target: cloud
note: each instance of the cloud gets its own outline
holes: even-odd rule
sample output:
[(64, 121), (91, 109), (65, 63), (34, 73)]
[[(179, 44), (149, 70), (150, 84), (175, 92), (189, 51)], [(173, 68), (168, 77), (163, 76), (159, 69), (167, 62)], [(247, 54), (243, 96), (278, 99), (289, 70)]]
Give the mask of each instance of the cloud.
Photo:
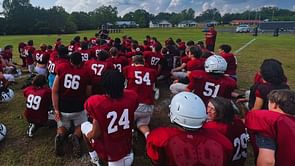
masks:
[(238, 12), (242, 12), (249, 9), (254, 10), (261, 7), (266, 6), (272, 5), (284, 8), (295, 10), (295, 6), (293, 0), (258, 0), (260, 1), (254, 0), (56, 0), (55, 5), (63, 6), (66, 10), (70, 12), (75, 11), (91, 11), (103, 5), (110, 5), (114, 7), (117, 7), (119, 15), (123, 15), (131, 11), (135, 11), (137, 9), (143, 9), (151, 13), (156, 14), (160, 12), (179, 12), (185, 9), (191, 8), (195, 10), (196, 15), (200, 14), (204, 11), (211, 8), (217, 8), (221, 14), (228, 13)]

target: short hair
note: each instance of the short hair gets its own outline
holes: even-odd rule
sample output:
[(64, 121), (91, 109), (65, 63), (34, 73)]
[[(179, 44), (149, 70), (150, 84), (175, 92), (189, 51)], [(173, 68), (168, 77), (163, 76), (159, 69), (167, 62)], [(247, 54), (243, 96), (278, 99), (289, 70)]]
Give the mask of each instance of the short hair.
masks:
[(88, 43), (84, 41), (81, 43), (81, 49), (83, 50), (87, 50), (88, 48)]
[(198, 41), (197, 44), (198, 45), (202, 48), (205, 48), (204, 43), (203, 41)]
[(220, 97), (210, 98), (209, 102), (211, 102), (215, 108), (216, 114), (216, 119), (215, 117), (214, 121), (225, 123), (231, 123), (233, 121), (234, 115), (234, 109), (232, 104), (230, 100), (222, 97)]
[(73, 40), (76, 42), (80, 42), (80, 36), (75, 36)]
[(157, 44), (155, 47), (155, 51), (158, 52), (160, 52), (162, 48), (162, 45), (161, 44)]
[(12, 49), (14, 47), (11, 45), (6, 45), (4, 48), (4, 50)]
[(195, 45), (194, 41), (190, 40), (189, 41), (188, 40), (186, 44), (187, 46), (191, 46)]
[(111, 56), (117, 56), (118, 54), (118, 49), (116, 47), (112, 47), (109, 52)]
[(132, 57), (132, 62), (136, 64), (144, 64), (144, 59), (142, 55), (136, 55)]
[(194, 57), (196, 58), (200, 58), (202, 55), (202, 51), (200, 47), (196, 46), (193, 46), (189, 47), (189, 50)]
[(287, 89), (281, 89), (279, 90), (275, 90), (271, 91), (268, 95), (268, 100), (273, 103), (277, 104), (282, 111), (286, 113), (286, 114), (295, 115), (295, 92)]
[(103, 50), (102, 50), (98, 52), (97, 56), (98, 60), (103, 61), (104, 61), (109, 58), (109, 53), (107, 51)]
[(231, 50), (232, 49), (230, 45), (226, 44), (222, 44), (222, 46), (221, 44), (219, 48), (225, 52), (225, 53), (229, 53)]
[(37, 87), (41, 87), (47, 84), (47, 80), (46, 76), (42, 75), (38, 75), (34, 77), (32, 83), (33, 86)]
[(260, 72), (262, 76), (263, 79), (268, 82), (274, 85), (279, 85), (285, 81), (286, 79), (286, 78), (284, 74), (284, 70), (283, 70), (281, 62), (275, 59), (265, 59), (260, 67)]
[(107, 71), (103, 72), (102, 77), (101, 84), (106, 94), (110, 96), (111, 98), (118, 99), (122, 97), (123, 96), (124, 88), (125, 84), (124, 86), (125, 79), (122, 73), (117, 70), (105, 70)]
[(58, 56), (62, 58), (68, 58), (68, 48), (67, 47), (63, 45), (59, 45), (57, 48)]
[(81, 64), (82, 64), (82, 57), (81, 53), (77, 52), (75, 52), (71, 54), (70, 57), (70, 62), (75, 65), (77, 66)]
[(33, 40), (29, 40), (28, 43), (29, 46), (33, 46)]

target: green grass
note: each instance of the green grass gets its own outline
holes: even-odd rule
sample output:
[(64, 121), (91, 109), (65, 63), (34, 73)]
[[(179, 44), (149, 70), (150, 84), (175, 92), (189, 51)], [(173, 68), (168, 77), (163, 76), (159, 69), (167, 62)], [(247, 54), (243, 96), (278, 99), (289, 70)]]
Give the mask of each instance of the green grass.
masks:
[[(24, 100), (20, 88), (24, 79), (18, 80), (18, 84), (13, 87), (16, 94), (15, 98), (9, 103), (0, 104), (0, 122), (4, 123), (8, 128), (8, 134), (4, 142), (0, 142), (0, 165), (87, 165), (85, 156), (81, 159), (73, 159), (70, 155), (70, 153), (63, 158), (57, 158), (54, 154), (53, 142), (55, 133), (55, 129), (41, 128), (33, 139), (28, 139), (25, 134), (27, 124), (22, 115), (24, 108)], [(247, 89), (252, 83), (255, 72), (259, 70), (259, 66), (265, 58), (276, 58), (282, 62), (286, 74), (288, 78), (288, 82), (293, 90), (295, 87), (295, 70), (293, 70), (295, 63), (294, 57), (295, 55), (295, 34), (282, 35), (276, 38), (271, 36), (271, 34), (264, 34), (256, 37), (256, 41), (243, 50), (238, 55), (238, 70), (239, 88)], [(163, 43), (169, 37), (175, 39), (180, 38), (186, 41), (191, 40), (197, 41), (204, 39), (204, 33), (199, 29), (126, 29), (121, 33), (111, 34), (111, 37), (121, 37), (127, 34), (142, 43), (146, 35), (155, 36)], [(19, 62), (17, 51), (17, 46), (20, 41), (26, 42), (31, 39), (33, 39), (36, 47), (42, 43), (53, 44), (59, 36), (66, 45), (76, 35), (91, 37), (94, 35), (95, 31), (81, 31), (76, 34), (62, 35), (28, 35), (6, 36), (0, 36), (0, 47), (2, 48), (7, 44), (12, 44), (14, 47), (14, 61)], [(233, 52), (254, 38), (251, 34), (240, 34), (225, 32), (219, 32), (217, 38), (216, 49), (221, 44), (231, 44)], [(141, 137), (135, 144), (135, 165), (150, 165), (146, 157), (144, 151), (144, 141)], [(156, 111), (152, 120), (152, 127), (156, 127), (163, 124), (168, 124), (167, 109), (164, 105), (158, 104), (160, 110)], [(164, 95), (168, 98), (167, 88)], [(162, 99), (166, 98), (162, 96)], [(253, 163), (251, 161), (247, 163)]]

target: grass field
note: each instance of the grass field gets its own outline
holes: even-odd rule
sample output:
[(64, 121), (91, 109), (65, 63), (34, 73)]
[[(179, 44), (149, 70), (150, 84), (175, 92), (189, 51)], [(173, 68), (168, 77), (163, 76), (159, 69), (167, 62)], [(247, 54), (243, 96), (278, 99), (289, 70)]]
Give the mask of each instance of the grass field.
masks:
[[(0, 143), (0, 165), (87, 165), (87, 158), (85, 154), (81, 159), (73, 159), (69, 153), (63, 158), (55, 158), (53, 145), (54, 141), (55, 129), (44, 128), (39, 130), (33, 139), (27, 138), (25, 132), (27, 124), (23, 118), (22, 114), (24, 107), (24, 100), (20, 88), (24, 79), (21, 79), (13, 88), (16, 94), (15, 98), (10, 103), (4, 104), (0, 104), (0, 122), (4, 123), (8, 129), (8, 134), (6, 139)], [(274, 37), (270, 34), (263, 34), (256, 37), (255, 41), (247, 47), (238, 53), (238, 77), (240, 89), (247, 89), (251, 84), (255, 73), (264, 59), (269, 58), (274, 58), (280, 60), (283, 64), (288, 80), (289, 85), (293, 90), (295, 87), (295, 70), (293, 70), (295, 63), (294, 57), (295, 55), (295, 34), (285, 34), (278, 37)], [(124, 35), (128, 35), (142, 42), (146, 35), (155, 36), (162, 42), (169, 37), (172, 37), (173, 39), (180, 38), (184, 40), (202, 40), (204, 36), (200, 29), (126, 29), (121, 33), (115, 34), (111, 34), (112, 37), (120, 37)], [(26, 42), (30, 39), (34, 40), (35, 46), (39, 46), (41, 43), (52, 44), (59, 36), (66, 45), (76, 35), (92, 37), (96, 31), (82, 31), (76, 34), (64, 35), (34, 35), (0, 36), (0, 48), (2, 48), (7, 44), (12, 44), (14, 47), (14, 61), (19, 62), (17, 51), (17, 46), (20, 41)], [(169, 123), (167, 115), (168, 111), (167, 106), (169, 95), (167, 92), (168, 85), (162, 84), (161, 99), (157, 103), (155, 112), (151, 124), (152, 128), (162, 125), (166, 125)], [(216, 47), (222, 44), (231, 44), (233, 51), (237, 50), (254, 38), (251, 34), (239, 34), (227, 32), (218, 32)], [(135, 166), (150, 165), (144, 153), (144, 140), (140, 137), (135, 143)], [(247, 165), (251, 165), (251, 160)]]

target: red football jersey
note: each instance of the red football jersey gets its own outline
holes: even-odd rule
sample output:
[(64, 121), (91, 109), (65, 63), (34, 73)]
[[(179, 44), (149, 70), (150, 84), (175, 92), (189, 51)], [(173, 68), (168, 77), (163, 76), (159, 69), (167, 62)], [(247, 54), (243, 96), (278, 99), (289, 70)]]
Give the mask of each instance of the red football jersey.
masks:
[(234, 154), (231, 165), (234, 166), (243, 166), (246, 160), (247, 156), (247, 146), (248, 136), (246, 132), (244, 123), (239, 119), (237, 118), (232, 121), (234, 122), (230, 124), (213, 121), (206, 122), (203, 126), (203, 128), (209, 128), (214, 129), (225, 136), (232, 142), (234, 149), (233, 154)]
[(113, 64), (115, 69), (120, 70), (118, 71), (122, 72), (123, 68), (129, 64), (129, 61), (126, 57), (122, 56), (118, 56), (116, 57), (112, 57), (107, 60), (109, 62)]
[(28, 65), (30, 65), (34, 63), (33, 58), (33, 53), (35, 52), (35, 48), (32, 46), (27, 45), (26, 47), (25, 45), (24, 52), (24, 53), (26, 57), (26, 61)]
[(183, 131), (182, 129), (174, 128), (159, 128), (152, 131), (147, 138), (146, 149), (147, 147), (147, 155), (152, 161), (154, 165), (163, 166), (161, 165), (170, 166), (174, 166), (179, 165), (183, 166), (188, 165), (215, 165), (226, 166), (230, 163), (232, 155), (233, 146), (227, 138), (221, 134), (215, 131), (210, 129), (206, 129), (202, 128), (197, 131), (193, 132)]
[(58, 64), (56, 68), (56, 72), (59, 78), (59, 96), (60, 100), (68, 100), (82, 102), (85, 100), (86, 96), (86, 89), (87, 85), (90, 85), (90, 75), (88, 71), (86, 69), (84, 65), (78, 68), (75, 67), (69, 63), (60, 63), (62, 64)]
[(193, 92), (198, 95), (203, 100), (205, 104), (207, 104), (209, 99), (213, 97), (219, 96), (227, 98), (231, 98), (231, 93), (237, 88), (237, 84), (236, 81), (231, 78), (227, 76), (210, 74), (204, 71), (198, 70), (194, 70), (196, 71), (192, 71), (189, 77), (190, 82), (187, 88), (191, 91), (195, 91)]
[(95, 150), (98, 154), (99, 158), (105, 161), (116, 161), (122, 158), (131, 152), (132, 146), (132, 131), (134, 123), (134, 113), (138, 106), (137, 94), (133, 91), (125, 90), (122, 98), (118, 99), (113, 99), (105, 95), (96, 95), (92, 96), (85, 102), (84, 107), (89, 116), (94, 119), (98, 121), (102, 134), (99, 138), (95, 140), (93, 145)]
[(225, 74), (234, 75), (236, 75), (237, 65), (237, 60), (234, 54), (230, 53), (221, 53), (220, 55), (226, 60), (227, 64), (227, 71), (226, 69)]
[(105, 61), (100, 61), (93, 59), (86, 62), (85, 65), (87, 71), (90, 75), (90, 80), (92, 87), (92, 92), (93, 94), (102, 93), (102, 88), (100, 86), (101, 77), (104, 71), (111, 69), (114, 69), (113, 64), (109, 62)]
[(50, 56), (46, 51), (38, 50), (36, 50), (33, 55), (33, 57), (34, 61), (40, 64), (47, 64), (49, 60)]
[(246, 120), (246, 127), (255, 133), (259, 133), (266, 137), (270, 138), (274, 140), (276, 144), (275, 163), (276, 166), (288, 166), (295, 165), (294, 155), (295, 151), (294, 136), (295, 138), (295, 117), (271, 111), (261, 110), (254, 110), (256, 111), (251, 111), (247, 113)]
[(91, 52), (91, 50), (82, 50), (78, 51), (80, 52), (82, 57), (82, 61), (85, 62), (89, 60), (94, 58), (94, 56)]
[(156, 71), (152, 69), (148, 68), (144, 66), (128, 66), (124, 68), (124, 75), (128, 82), (127, 85), (127, 89), (133, 90), (136, 91), (139, 97), (139, 102), (142, 103), (152, 105), (154, 102), (154, 93), (153, 89), (156, 78)]
[(204, 70), (204, 63), (205, 63), (204, 59), (198, 58), (194, 58), (190, 60), (187, 62), (187, 63), (186, 67), (187, 71), (200, 70)]
[(33, 86), (29, 86), (23, 90), (24, 97), (26, 98), (26, 108), (24, 114), (29, 123), (43, 124), (47, 122), (48, 120), (48, 113), (49, 109), (51, 106), (51, 89), (47, 87), (39, 88)]
[(150, 51), (146, 51), (142, 53), (144, 54), (143, 55), (145, 60), (145, 66), (146, 66), (155, 70), (159, 72), (158, 69), (158, 67), (161, 61), (163, 61), (163, 57), (164, 58), (161, 54), (162, 53), (157, 53)]

